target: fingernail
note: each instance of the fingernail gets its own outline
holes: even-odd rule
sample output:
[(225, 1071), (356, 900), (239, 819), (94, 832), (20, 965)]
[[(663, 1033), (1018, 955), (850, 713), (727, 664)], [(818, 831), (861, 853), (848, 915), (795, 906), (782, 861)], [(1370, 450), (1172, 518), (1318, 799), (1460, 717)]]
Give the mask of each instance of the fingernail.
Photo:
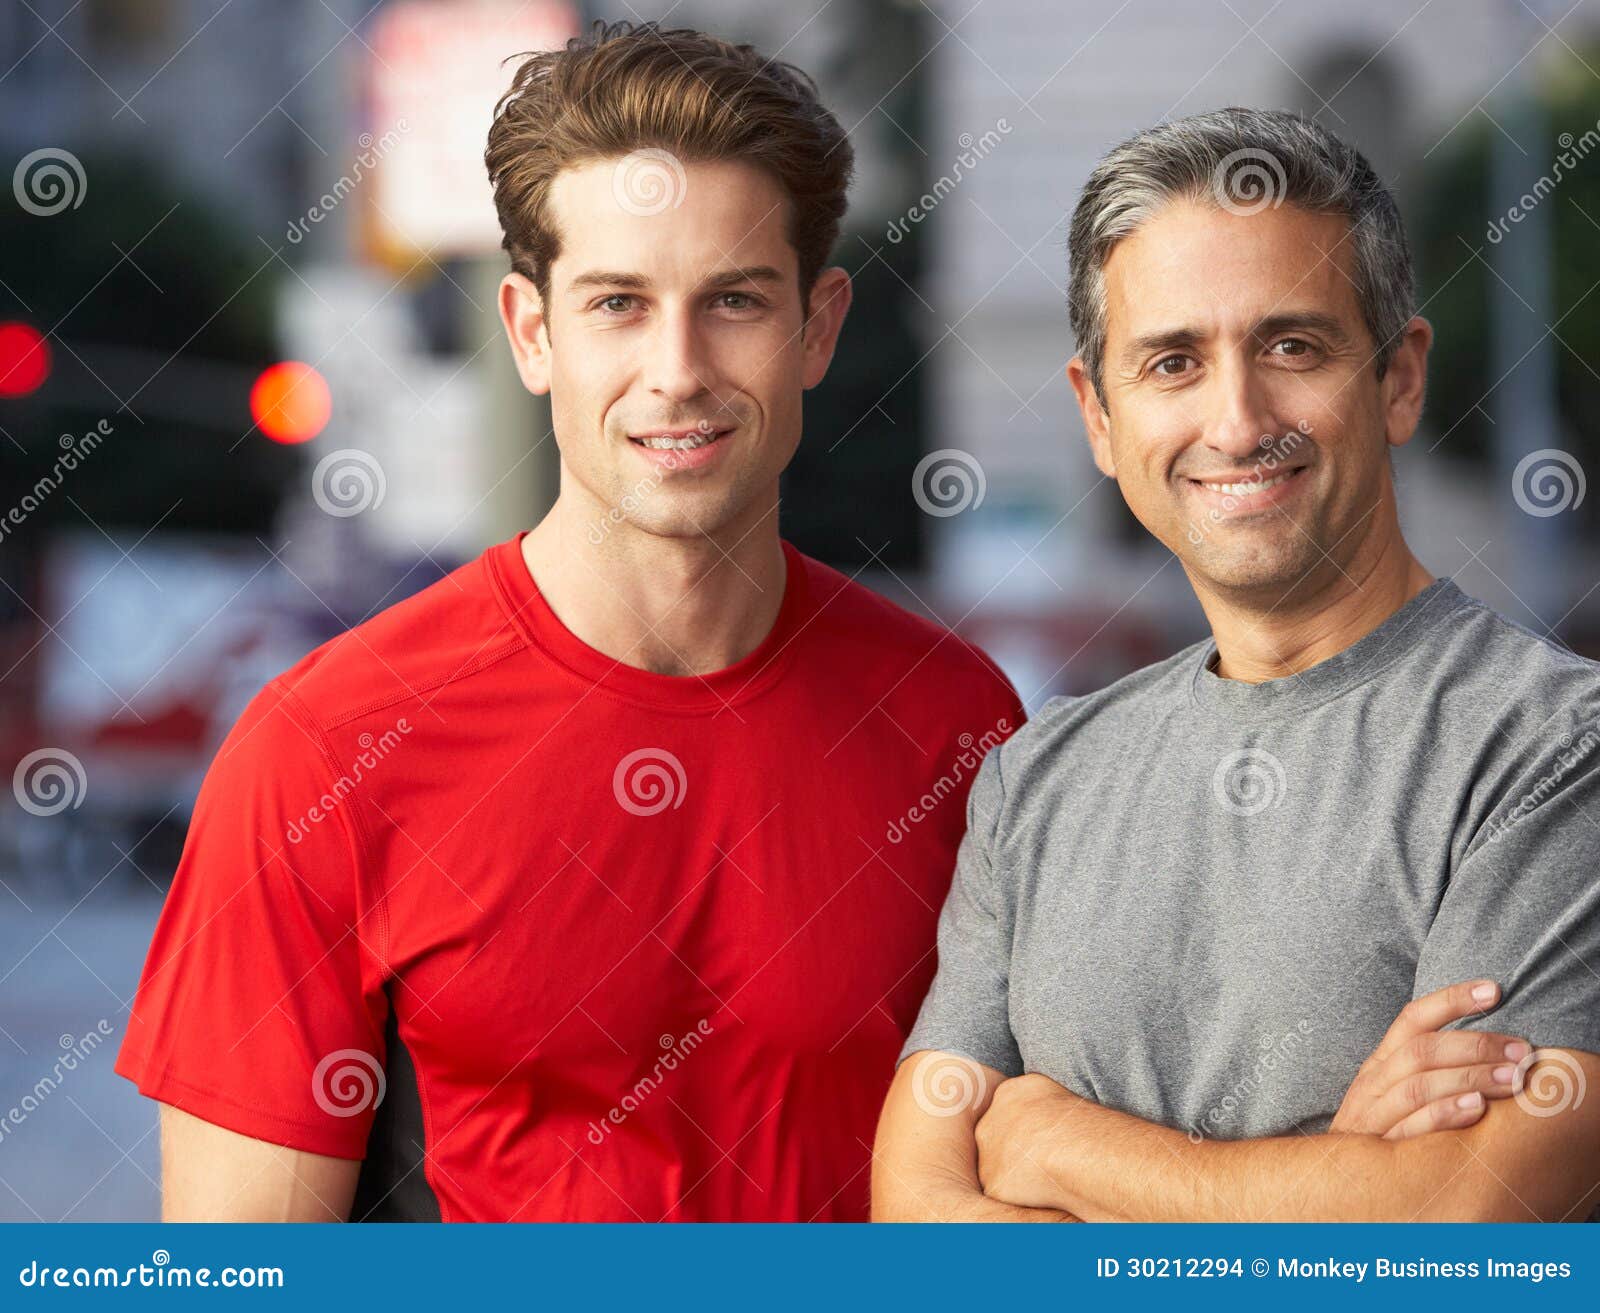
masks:
[(1523, 1041), (1517, 1040), (1507, 1044), (1505, 1048), (1505, 1057), (1515, 1062), (1519, 1062), (1531, 1052), (1530, 1046)]
[(1495, 983), (1490, 981), (1484, 981), (1475, 986), (1472, 992), (1473, 999), (1480, 1004), (1487, 1004), (1493, 1002), (1498, 988)]
[(1492, 1078), (1496, 1084), (1508, 1085), (1512, 1083), (1516, 1067), (1512, 1065), (1502, 1065), (1495, 1068), (1492, 1073)]
[(1476, 1110), (1482, 1106), (1483, 1098), (1479, 1092), (1472, 1092), (1460, 1096), (1457, 1101), (1457, 1106), (1463, 1110)]

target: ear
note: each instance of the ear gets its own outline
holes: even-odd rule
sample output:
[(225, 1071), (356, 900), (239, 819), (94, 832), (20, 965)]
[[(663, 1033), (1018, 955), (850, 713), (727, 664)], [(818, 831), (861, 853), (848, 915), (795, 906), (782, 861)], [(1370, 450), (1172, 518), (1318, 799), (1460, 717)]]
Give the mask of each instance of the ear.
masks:
[(1434, 335), (1428, 320), (1416, 315), (1407, 323), (1382, 381), (1387, 441), (1397, 448), (1410, 440), (1419, 424), (1425, 393), (1427, 356)]
[(519, 374), (525, 387), (534, 395), (543, 395), (551, 389), (550, 341), (542, 301), (534, 284), (522, 275), (514, 272), (506, 275), (499, 287), (498, 308)]
[(1102, 406), (1081, 356), (1073, 356), (1066, 368), (1066, 374), (1076, 396), (1095, 463), (1104, 476), (1115, 478), (1116, 473), (1111, 441), (1109, 416)]
[(848, 273), (840, 267), (829, 267), (820, 273), (811, 290), (809, 315), (803, 328), (803, 388), (810, 389), (821, 382), (830, 364), (852, 297), (852, 284)]

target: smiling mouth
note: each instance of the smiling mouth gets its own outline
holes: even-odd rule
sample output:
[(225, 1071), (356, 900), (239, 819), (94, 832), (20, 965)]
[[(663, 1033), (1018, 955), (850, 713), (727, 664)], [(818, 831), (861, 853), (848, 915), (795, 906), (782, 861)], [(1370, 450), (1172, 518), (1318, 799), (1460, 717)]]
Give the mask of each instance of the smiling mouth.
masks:
[(731, 429), (712, 430), (697, 428), (686, 432), (671, 432), (636, 435), (630, 435), (629, 440), (635, 444), (651, 450), (672, 451), (691, 451), (707, 446), (730, 433)]
[(1250, 497), (1279, 486), (1302, 471), (1306, 467), (1298, 467), (1292, 470), (1265, 478), (1255, 475), (1236, 481), (1223, 481), (1195, 479), (1191, 478), (1189, 482), (1218, 494), (1235, 497)]

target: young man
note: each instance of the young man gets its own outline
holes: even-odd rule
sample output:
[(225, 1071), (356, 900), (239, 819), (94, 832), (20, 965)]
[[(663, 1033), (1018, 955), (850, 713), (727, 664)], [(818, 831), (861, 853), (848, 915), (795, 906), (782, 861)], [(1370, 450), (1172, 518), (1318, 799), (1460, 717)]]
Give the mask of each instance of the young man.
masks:
[(497, 113), (486, 155), (512, 265), (499, 306), (524, 384), (551, 397), (562, 471), (557, 502), (541, 523), (303, 659), (256, 698), (213, 763), (135, 1005), (118, 1069), (163, 1104), (164, 1214), (173, 1219), (864, 1220), (872, 1126), (933, 964), (935, 923), (961, 832), (962, 797), (983, 753), (1021, 722), (1016, 694), (981, 654), (787, 546), (778, 536), (778, 479), (801, 439), (802, 392), (823, 380), (850, 300), (848, 275), (825, 265), (844, 210), (852, 152), (803, 73), (702, 34), (620, 26), (524, 62)]
[(1400, 533), (1388, 451), (1412, 438), (1421, 412), (1430, 325), (1415, 315), (1410, 259), (1395, 203), (1361, 155), (1314, 124), (1282, 113), (1227, 110), (1157, 126), (1113, 150), (1092, 173), (1071, 225), (1071, 304), (1078, 354), (1068, 366), (1095, 458), (1145, 527), (1178, 557), (1210, 621), (1213, 637), (1088, 697), (1056, 700), (985, 763), (969, 797), (969, 827), (939, 931), (939, 966), (882, 1117), (874, 1186), (876, 1216), (1208, 1220), (1583, 1219), (1600, 1196), (1600, 1071), (1600, 667), (1502, 618), (1417, 562)]

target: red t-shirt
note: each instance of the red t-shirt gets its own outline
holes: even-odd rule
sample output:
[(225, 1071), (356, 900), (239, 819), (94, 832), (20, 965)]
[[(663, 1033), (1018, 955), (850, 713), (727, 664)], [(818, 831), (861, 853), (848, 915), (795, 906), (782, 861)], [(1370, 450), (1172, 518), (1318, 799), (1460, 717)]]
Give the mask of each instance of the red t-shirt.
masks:
[(773, 632), (742, 662), (704, 677), (659, 676), (612, 660), (571, 635), (544, 602), (522, 560), (519, 535), (307, 656), (256, 696), (211, 765), (144, 971), (116, 1069), (149, 1096), (256, 1139), (364, 1162), (353, 1217), (461, 1220), (865, 1220), (874, 1124), (899, 1050), (935, 968), (935, 924), (965, 824), (965, 795), (981, 754), (1022, 722), (1015, 691), (979, 651), (786, 546), (787, 587)]

